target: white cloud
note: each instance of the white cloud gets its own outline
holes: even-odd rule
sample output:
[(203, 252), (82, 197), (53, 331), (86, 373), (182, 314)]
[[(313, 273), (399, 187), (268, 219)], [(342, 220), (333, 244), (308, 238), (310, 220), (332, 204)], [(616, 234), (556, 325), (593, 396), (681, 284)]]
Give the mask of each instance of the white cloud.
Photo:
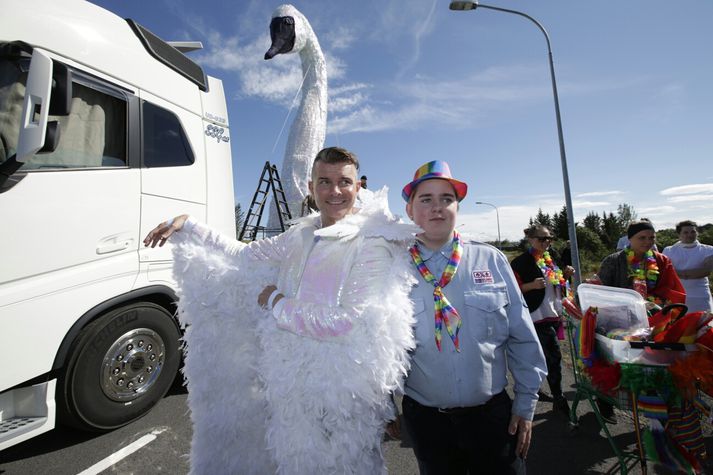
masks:
[(520, 102), (547, 94), (546, 89), (529, 87), (524, 79), (530, 76), (523, 71), (529, 68), (517, 67), (518, 72), (510, 75), (519, 77), (521, 82), (504, 83), (500, 78), (507, 75), (505, 68), (495, 68), (497, 72), (490, 70), (457, 80), (448, 80), (419, 76), (407, 82), (398, 82), (378, 89), (382, 91), (389, 91), (389, 95), (383, 99), (370, 95), (364, 98), (361, 108), (330, 117), (329, 127), (331, 133), (368, 132), (398, 129), (407, 130), (426, 125), (455, 128), (469, 128), (477, 125), (485, 112), (497, 110), (502, 102)]
[[(223, 37), (219, 32), (208, 32), (207, 49), (194, 57), (202, 65), (234, 73), (237, 77), (240, 89), (233, 94), (238, 97), (254, 97), (289, 108), (296, 97), (303, 80), (302, 66), (298, 54), (279, 55), (269, 61), (262, 58), (269, 47), (269, 37), (266, 32), (249, 42), (237, 37)], [(340, 57), (329, 51), (323, 51), (330, 85), (328, 89), (330, 105), (329, 113), (348, 113), (358, 109), (369, 101), (368, 90), (370, 86), (364, 83), (355, 83), (339, 84), (346, 75), (346, 64)], [(344, 41), (338, 47), (344, 48), (351, 30), (344, 29), (338, 36)]]
[(330, 94), (329, 104), (328, 109), (330, 113), (337, 113), (352, 110), (363, 103), (365, 99), (365, 95), (361, 93), (355, 93), (353, 94), (345, 95), (341, 97), (338, 96), (334, 97)]
[(346, 73), (346, 63), (342, 59), (328, 51), (323, 51), (323, 56), (324, 54), (326, 64), (327, 72), (328, 83), (332, 83), (329, 81), (336, 81), (345, 77)]
[[(531, 218), (535, 216), (539, 209), (550, 216), (561, 211), (564, 199), (555, 195), (532, 196), (527, 205), (510, 205), (498, 206), (501, 236), (503, 240), (517, 241), (522, 238), (524, 229)], [(663, 204), (653, 195), (651, 201), (632, 202), (639, 217), (650, 217), (657, 229), (673, 228), (676, 222), (686, 219), (692, 219), (702, 224), (713, 222), (713, 207), (699, 202), (682, 203), (675, 205)], [(474, 239), (485, 241), (495, 241), (497, 237), (497, 224), (495, 212), (491, 207), (477, 207), (475, 212), (461, 212), (458, 218), (459, 230), (470, 235)], [(580, 223), (589, 212), (595, 212), (601, 216), (603, 209), (578, 205), (574, 203), (575, 220)], [(603, 211), (616, 213), (615, 206), (611, 206)]]
[(240, 96), (258, 97), (270, 101), (288, 105), (302, 80), (302, 73), (298, 57), (294, 55), (290, 58), (280, 57), (267, 61), (263, 57), (269, 46), (269, 38), (266, 33), (248, 43), (243, 43), (239, 37), (223, 38), (219, 33), (213, 32), (208, 35), (208, 42), (209, 46), (203, 54), (197, 55), (196, 60), (206, 66), (225, 71), (236, 73), (239, 79), (240, 89), (236, 94)]
[[(540, 206), (545, 213), (552, 214), (559, 211), (562, 207), (561, 203), (554, 206), (541, 206), (537, 205), (529, 206), (520, 205), (510, 206), (499, 206), (498, 211), (500, 226), (501, 240), (519, 241), (523, 236), (523, 231), (527, 226), (530, 218), (535, 216)], [(475, 213), (460, 213), (458, 217), (459, 231), (470, 236), (474, 239), (482, 241), (497, 241), (497, 216), (495, 210), (489, 207), (486, 211)]]
[(579, 201), (575, 200), (572, 204), (574, 209), (581, 208), (592, 208), (611, 207), (613, 203), (606, 201)]
[(653, 216), (658, 216), (667, 215), (677, 211), (677, 208), (673, 206), (663, 205), (664, 206), (643, 207), (638, 210), (638, 214), (648, 217)]
[(713, 183), (708, 183), (706, 184), (695, 184), (685, 185), (667, 188), (660, 191), (659, 194), (666, 196), (681, 194), (706, 193), (713, 193)]
[(713, 198), (713, 193), (709, 193), (711, 194), (690, 195), (676, 196), (668, 198), (668, 201), (674, 203), (686, 203), (703, 201), (710, 202)]
[(415, 25), (415, 27), (408, 30), (412, 36), (412, 38), (409, 42), (412, 48), (409, 57), (402, 66), (396, 76), (401, 77), (419, 61), (421, 53), (421, 43), (424, 37), (425, 37), (432, 32), (434, 24), (432, 20), (438, 0), (433, 0), (427, 14), (423, 17), (423, 21)]
[(606, 196), (614, 196), (621, 195), (625, 192), (615, 190), (613, 191), (602, 191), (588, 192), (576, 194), (577, 199), (578, 198), (593, 197)]
[(342, 24), (340, 24), (326, 30), (326, 31), (319, 40), (321, 44), (323, 44), (332, 50), (343, 50), (347, 49), (358, 39), (354, 29)]

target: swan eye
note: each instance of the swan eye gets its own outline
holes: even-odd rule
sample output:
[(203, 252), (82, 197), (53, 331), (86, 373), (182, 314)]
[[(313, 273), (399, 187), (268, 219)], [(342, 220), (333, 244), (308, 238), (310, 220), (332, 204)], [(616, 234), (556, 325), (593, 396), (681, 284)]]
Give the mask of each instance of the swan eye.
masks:
[(291, 17), (284, 17), (284, 20), (285, 24), (289, 25), (293, 25), (294, 23), (294, 19)]

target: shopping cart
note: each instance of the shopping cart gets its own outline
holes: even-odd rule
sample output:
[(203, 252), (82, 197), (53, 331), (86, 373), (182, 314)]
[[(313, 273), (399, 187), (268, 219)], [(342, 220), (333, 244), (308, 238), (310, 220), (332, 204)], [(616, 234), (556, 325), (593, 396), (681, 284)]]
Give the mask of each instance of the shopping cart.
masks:
[[(700, 379), (682, 389), (681, 373), (695, 373), (704, 366), (713, 371), (713, 353), (705, 348), (699, 352), (702, 334), (713, 335), (713, 330), (707, 325), (711, 320), (710, 314), (687, 314), (685, 305), (670, 305), (649, 319), (644, 299), (635, 291), (596, 285), (582, 284), (577, 291), (581, 307), (588, 310), (583, 314), (570, 300), (564, 304), (576, 390), (570, 416), (572, 427), (578, 427), (577, 407), (581, 401), (588, 401), (603, 433), (617, 458), (617, 463), (608, 472), (626, 474), (639, 464), (643, 474), (647, 474), (647, 452), (655, 461), (693, 473), (700, 469), (700, 459), (705, 453), (700, 427), (699, 415), (710, 415), (710, 409), (700, 397)], [(600, 411), (600, 403), (607, 403), (624, 411), (630, 411), (636, 442), (634, 449), (623, 449), (617, 445)], [(708, 395), (712, 381), (707, 381)], [(674, 382), (674, 371), (678, 376)], [(689, 343), (695, 340), (699, 345)]]
[[(579, 358), (575, 340), (575, 336), (579, 321), (567, 312), (565, 314), (570, 355), (573, 365), (575, 394), (570, 411), (570, 423), (574, 431), (580, 426), (577, 411), (580, 402), (588, 402), (600, 427), (617, 459), (617, 463), (609, 469), (607, 473), (619, 473), (625, 475), (638, 465), (641, 465), (642, 473), (646, 474), (646, 464), (645, 452), (641, 441), (640, 424), (636, 401), (637, 395), (628, 391), (618, 390), (614, 394), (602, 391), (593, 385), (591, 379), (584, 371), (585, 362)], [(618, 446), (607, 426), (607, 424), (600, 412), (598, 403), (606, 403), (623, 410), (631, 410), (634, 427), (637, 437), (637, 445), (635, 449), (623, 449)]]

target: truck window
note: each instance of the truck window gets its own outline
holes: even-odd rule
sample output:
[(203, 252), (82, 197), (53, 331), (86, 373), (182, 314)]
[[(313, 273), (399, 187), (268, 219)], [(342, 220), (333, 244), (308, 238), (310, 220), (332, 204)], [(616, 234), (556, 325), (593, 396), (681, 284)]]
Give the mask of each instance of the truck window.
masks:
[(177, 116), (169, 111), (149, 102), (144, 101), (142, 105), (143, 143), (143, 167), (165, 167), (188, 166), (194, 163), (195, 158), (191, 147), (184, 130)]
[[(73, 70), (72, 102), (70, 114), (66, 116), (49, 116), (49, 121), (59, 121), (60, 139), (57, 149), (50, 153), (38, 153), (23, 165), (22, 171), (41, 169), (67, 169), (127, 166), (127, 101), (122, 92)], [(27, 61), (0, 59), (0, 163), (15, 153), (18, 139), (27, 72)]]

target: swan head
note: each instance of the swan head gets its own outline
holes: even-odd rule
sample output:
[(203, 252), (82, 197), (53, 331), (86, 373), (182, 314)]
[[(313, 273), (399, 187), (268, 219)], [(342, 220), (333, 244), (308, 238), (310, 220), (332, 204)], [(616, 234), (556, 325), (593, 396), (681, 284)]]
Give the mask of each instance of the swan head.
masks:
[(285, 4), (278, 7), (273, 13), (270, 25), (270, 34), (272, 43), (269, 49), (265, 54), (264, 59), (268, 60), (279, 54), (284, 54), (298, 52), (303, 49), (307, 42), (311, 28), (306, 18), (296, 8), (289, 4)]

